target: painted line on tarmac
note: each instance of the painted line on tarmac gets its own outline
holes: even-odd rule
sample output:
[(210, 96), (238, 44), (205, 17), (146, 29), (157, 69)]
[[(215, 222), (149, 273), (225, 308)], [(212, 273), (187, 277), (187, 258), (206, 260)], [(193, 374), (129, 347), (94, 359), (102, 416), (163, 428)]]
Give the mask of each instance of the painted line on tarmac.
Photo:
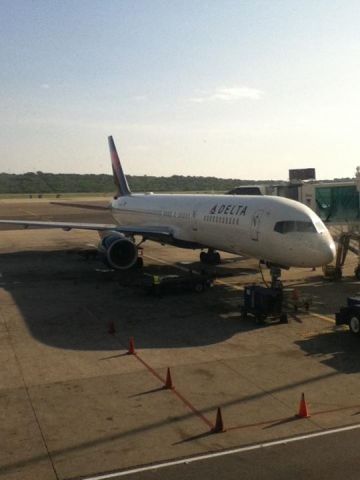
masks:
[(224, 281), (219, 279), (216, 279), (215, 282), (216, 283), (222, 284), (239, 291), (244, 291), (244, 287), (238, 286), (234, 284), (227, 282)]
[(152, 471), (173, 466), (188, 464), (206, 460), (219, 457), (263, 449), (281, 445), (285, 445), (309, 439), (326, 436), (353, 430), (360, 429), (360, 424), (357, 424), (348, 426), (325, 430), (303, 435), (252, 445), (237, 448), (229, 450), (185, 458), (178, 460), (170, 461), (121, 471), (84, 478), (83, 480), (105, 480), (123, 477), (148, 471)]
[[(143, 256), (152, 260), (171, 266), (180, 270), (188, 273), (190, 269), (176, 264), (177, 263), (172, 263), (158, 258), (145, 254)], [(215, 283), (217, 283), (225, 285), (230, 287), (236, 290), (243, 291), (245, 287), (241, 287), (236, 285), (219, 279), (215, 279)], [(199, 272), (195, 270), (194, 272), (199, 274)]]
[(331, 317), (319, 314), (313, 312), (309, 312), (310, 315), (312, 316), (328, 322), (334, 325), (335, 323), (335, 319)]

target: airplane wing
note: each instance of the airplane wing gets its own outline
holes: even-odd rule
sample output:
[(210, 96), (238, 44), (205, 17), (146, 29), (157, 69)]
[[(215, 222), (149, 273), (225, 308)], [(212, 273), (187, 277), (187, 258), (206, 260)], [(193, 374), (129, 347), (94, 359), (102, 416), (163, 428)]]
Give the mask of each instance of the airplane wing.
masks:
[(106, 206), (91, 204), (73, 203), (65, 202), (50, 202), (51, 205), (58, 205), (68, 207), (85, 209), (96, 210), (111, 210), (111, 205), (107, 206)]
[(77, 223), (73, 222), (34, 221), (22, 220), (0, 220), (0, 225), (10, 225), (21, 226), (26, 229), (30, 228), (45, 229), (62, 229), (66, 231), (69, 231), (73, 229), (99, 231), (115, 231), (130, 235), (140, 235), (147, 239), (160, 241), (162, 240), (166, 241), (172, 238), (172, 231), (165, 227), (148, 227), (126, 226), (122, 226), (114, 224)]

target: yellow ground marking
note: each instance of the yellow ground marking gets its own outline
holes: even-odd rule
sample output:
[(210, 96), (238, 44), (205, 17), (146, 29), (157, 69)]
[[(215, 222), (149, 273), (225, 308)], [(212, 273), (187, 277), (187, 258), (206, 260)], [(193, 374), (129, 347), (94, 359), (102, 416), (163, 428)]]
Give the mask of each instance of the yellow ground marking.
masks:
[(331, 317), (319, 314), (313, 312), (309, 312), (310, 315), (320, 319), (328, 322), (332, 324), (335, 324), (335, 319)]
[(236, 290), (243, 291), (244, 289), (244, 287), (240, 286), (238, 286), (234, 284), (218, 279), (216, 279), (215, 282), (216, 283), (222, 284), (230, 287)]

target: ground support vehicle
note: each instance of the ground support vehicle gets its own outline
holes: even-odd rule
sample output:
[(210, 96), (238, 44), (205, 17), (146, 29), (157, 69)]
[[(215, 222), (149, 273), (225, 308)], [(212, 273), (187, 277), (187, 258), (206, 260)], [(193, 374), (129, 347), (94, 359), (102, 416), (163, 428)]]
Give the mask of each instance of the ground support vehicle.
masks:
[(341, 307), (339, 312), (335, 314), (336, 325), (340, 325), (347, 324), (350, 330), (353, 334), (360, 335), (360, 296), (356, 296), (352, 297), (347, 297), (347, 307)]
[(259, 323), (263, 323), (266, 319), (277, 320), (281, 323), (288, 323), (288, 317), (283, 308), (283, 292), (282, 288), (272, 288), (256, 285), (251, 285), (244, 288), (243, 304), (241, 308), (242, 317), (246, 318), (249, 314), (255, 317), (256, 321)]

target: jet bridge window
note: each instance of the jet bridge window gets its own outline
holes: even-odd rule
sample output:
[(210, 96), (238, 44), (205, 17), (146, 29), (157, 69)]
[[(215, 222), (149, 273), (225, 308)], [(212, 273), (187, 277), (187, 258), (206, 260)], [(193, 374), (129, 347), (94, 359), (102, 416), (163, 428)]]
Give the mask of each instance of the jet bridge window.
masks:
[(312, 222), (298, 221), (280, 221), (275, 224), (274, 229), (276, 231), (280, 233), (284, 234), (292, 232), (297, 232), (316, 233), (316, 229), (313, 223)]

